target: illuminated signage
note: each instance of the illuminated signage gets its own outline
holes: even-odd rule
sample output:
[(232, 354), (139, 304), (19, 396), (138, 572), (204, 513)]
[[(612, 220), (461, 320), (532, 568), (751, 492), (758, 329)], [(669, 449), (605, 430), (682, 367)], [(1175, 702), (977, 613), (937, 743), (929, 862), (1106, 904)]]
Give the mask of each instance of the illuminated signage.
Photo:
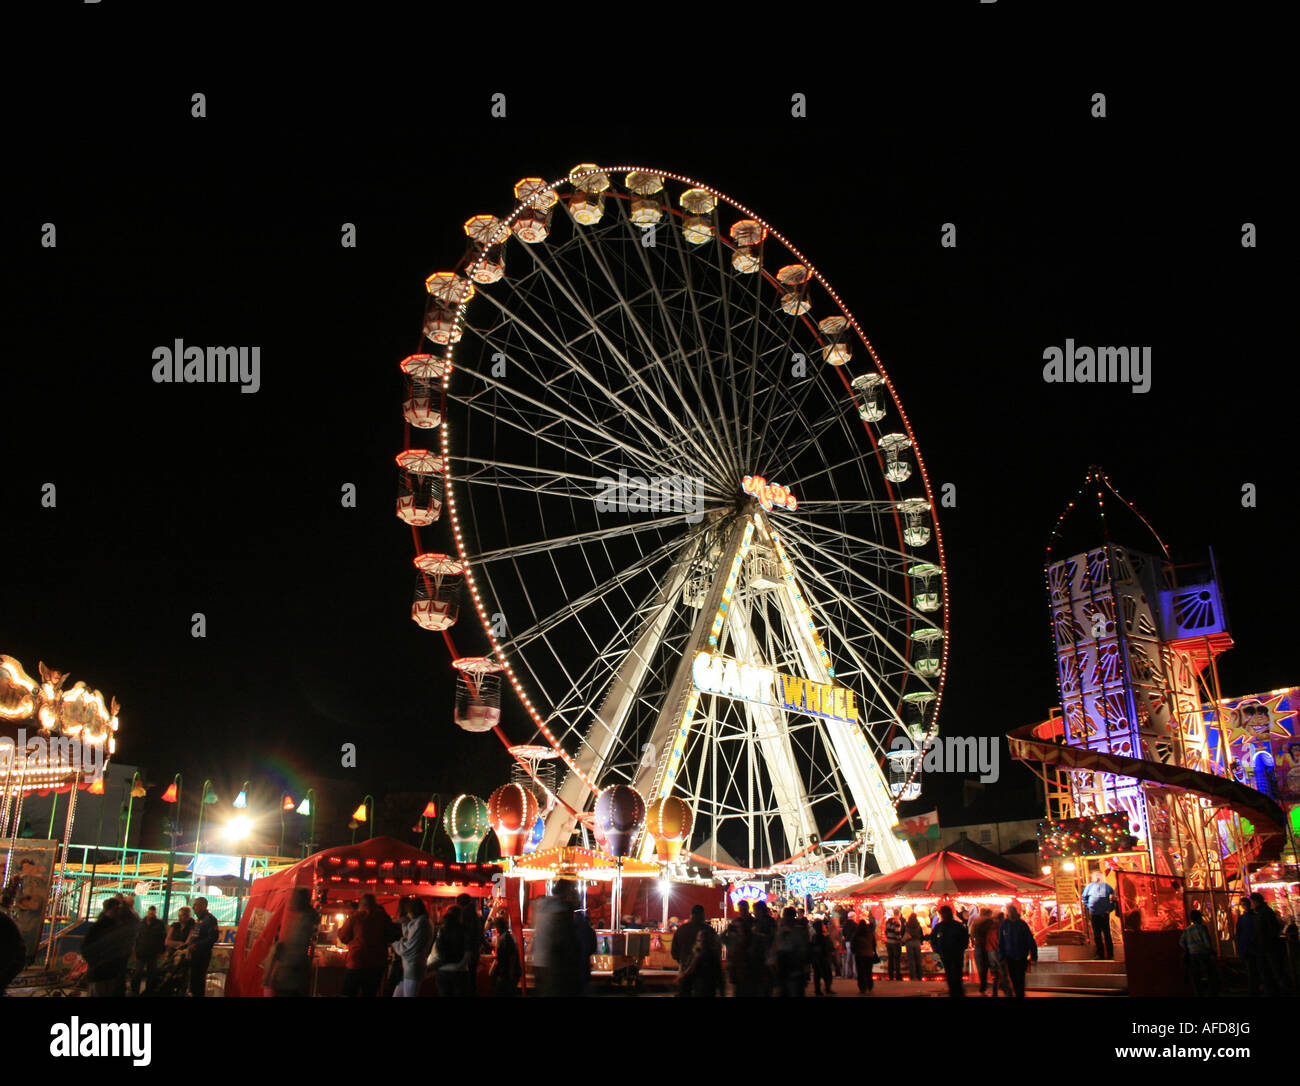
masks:
[(827, 888), (827, 877), (825, 873), (820, 871), (794, 871), (787, 875), (785, 880), (787, 889), (792, 893), (798, 896), (805, 896), (825, 892)]
[(1129, 816), (1123, 812), (1110, 812), (1083, 818), (1039, 821), (1038, 826), (1039, 850), (1040, 859), (1046, 860), (1066, 856), (1102, 855), (1133, 850), (1137, 839), (1130, 833)]
[(794, 511), (798, 508), (798, 502), (795, 496), (785, 487), (770, 483), (764, 477), (747, 475), (742, 481), (742, 488), (744, 492), (758, 498), (764, 510), (770, 511), (777, 506)]
[(701, 691), (843, 722), (859, 722), (855, 691), (829, 683), (820, 683), (779, 672), (771, 668), (746, 663), (713, 653), (701, 652), (694, 659), (692, 671), (694, 686)]

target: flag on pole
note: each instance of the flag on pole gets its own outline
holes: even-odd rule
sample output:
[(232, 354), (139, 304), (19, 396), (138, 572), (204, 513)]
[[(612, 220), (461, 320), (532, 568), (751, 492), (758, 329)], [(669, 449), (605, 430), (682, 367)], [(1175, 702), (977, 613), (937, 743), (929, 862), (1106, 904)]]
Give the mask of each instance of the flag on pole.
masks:
[(937, 809), (926, 813), (901, 819), (899, 826), (894, 827), (895, 836), (905, 841), (932, 840), (938, 840), (940, 835), (940, 828)]

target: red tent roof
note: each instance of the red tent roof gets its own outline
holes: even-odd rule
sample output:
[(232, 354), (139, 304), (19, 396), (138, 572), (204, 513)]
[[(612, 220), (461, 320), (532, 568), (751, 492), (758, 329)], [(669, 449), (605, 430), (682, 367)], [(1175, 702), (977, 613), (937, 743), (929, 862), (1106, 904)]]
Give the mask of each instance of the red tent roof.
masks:
[(848, 897), (959, 896), (977, 896), (984, 894), (1003, 896), (1036, 896), (1053, 894), (1053, 884), (1001, 869), (945, 848), (922, 858), (914, 864), (845, 888), (839, 895)]
[(502, 869), (496, 864), (465, 864), (442, 861), (392, 837), (378, 837), (350, 845), (327, 849), (252, 883), (248, 901), (237, 932), (226, 987), (227, 995), (261, 995), (262, 965), (278, 933), (290, 893), (295, 887), (326, 888), (332, 899), (353, 900), (367, 892), (375, 894), (380, 904), (395, 912), (397, 898), (408, 895), (453, 897), (463, 892), (476, 897), (490, 896), (492, 877)]

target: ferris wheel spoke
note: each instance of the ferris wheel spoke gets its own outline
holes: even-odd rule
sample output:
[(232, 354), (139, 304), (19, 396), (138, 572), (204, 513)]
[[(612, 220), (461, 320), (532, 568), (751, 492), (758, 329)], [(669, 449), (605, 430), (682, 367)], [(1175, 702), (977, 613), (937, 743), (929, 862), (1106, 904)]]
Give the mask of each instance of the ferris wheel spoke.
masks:
[[(907, 657), (882, 630), (873, 617), (840, 593), (826, 578), (823, 573), (795, 551), (794, 556), (796, 565), (804, 571), (805, 575), (837, 597), (837, 605), (845, 610), (849, 616), (861, 622), (867, 633), (873, 636), (873, 645), (886, 647), (889, 653), (901, 666), (902, 673), (927, 686), (925, 679), (914, 670)], [(853, 640), (840, 631), (826, 609), (810, 601), (810, 606), (815, 616), (821, 618), (825, 627), (835, 630), (835, 639), (838, 644), (851, 647)], [(835, 563), (846, 572), (852, 572), (847, 565), (835, 559)], [(874, 679), (874, 673), (868, 669), (867, 674)], [(901, 689), (895, 696), (901, 698)], [(908, 612), (920, 615), (905, 607)], [(926, 616), (919, 615), (928, 623)]]
[[(620, 309), (622, 318), (634, 331), (641, 347), (647, 352), (677, 405), (685, 408), (696, 433), (704, 424), (677, 384), (639, 316), (614, 275), (607, 261), (586, 232), (578, 232), (589, 258), (600, 270)], [(681, 343), (665, 297), (652, 277), (648, 258), (641, 254), (646, 276), (646, 287), (638, 297), (653, 298), (665, 320), (665, 325), (672, 333), (677, 353), (686, 364), (690, 361)], [(628, 365), (626, 376), (643, 390), (668, 418), (672, 419), (684, 433), (685, 428), (678, 419), (674, 408), (665, 402), (662, 391), (650, 388), (639, 370)], [(726, 467), (720, 455), (726, 444), (716, 430), (711, 430), (719, 444), (712, 446), (716, 468)], [(631, 234), (631, 245), (640, 250), (640, 240), (632, 223), (622, 216), (623, 228)], [(689, 283), (672, 296), (690, 296)]]
[[(570, 411), (563, 411), (554, 405), (546, 403), (517, 389), (509, 387), (490, 375), (485, 375), (462, 365), (457, 368), (462, 372), (494, 386), (506, 393), (507, 401), (513, 399), (529, 404), (543, 413), (569, 426), (572, 430), (586, 434), (593, 440), (621, 450), (635, 461), (638, 467), (653, 470), (665, 465), (649, 448), (638, 448), (606, 429), (600, 428), (583, 420)], [(474, 406), (480, 412), (485, 410), (479, 400)], [(495, 419), (499, 416), (488, 410), (489, 416)], [(470, 406), (469, 401), (462, 399), (466, 406)]]
[[(529, 644), (563, 622), (574, 618), (585, 608), (604, 599), (609, 593), (627, 583), (659, 562), (669, 560), (694, 543), (694, 537), (676, 537), (642, 556), (638, 561), (595, 586), (572, 601), (565, 607), (539, 620), (532, 626), (498, 642), (503, 651), (519, 652)], [(625, 626), (633, 622), (640, 612), (640, 608), (623, 622)]]
[(763, 442), (759, 455), (763, 463), (775, 462), (782, 467), (793, 469), (805, 452), (817, 448), (827, 433), (838, 423), (843, 424), (846, 413), (844, 406), (832, 400), (828, 404), (827, 409), (816, 421), (806, 424), (806, 433), (797, 441), (792, 440), (794, 432), (803, 420), (799, 414), (792, 411), (788, 413), (782, 425), (765, 430)]
[[(551, 353), (568, 364), (572, 372), (580, 376), (601, 395), (589, 400), (591, 407), (607, 408), (610, 403), (616, 405), (623, 414), (637, 421), (646, 434), (658, 432), (659, 423), (627, 403), (613, 388), (598, 379), (576, 353), (552, 329), (546, 328), (547, 335), (489, 293), (483, 295), (502, 313), (513, 326), (526, 332)], [(659, 403), (662, 418), (674, 425), (681, 435), (693, 442), (692, 436), (680, 419), (663, 404)], [(489, 345), (504, 346), (488, 339)], [(594, 318), (590, 318), (593, 328), (597, 326)], [(539, 323), (545, 328), (545, 320), (538, 319)], [(540, 374), (534, 378), (541, 381)]]
[(562, 537), (536, 540), (483, 552), (475, 556), (475, 563), (485, 565), (492, 562), (508, 561), (534, 554), (544, 553), (606, 540), (633, 536), (646, 532), (662, 529), (682, 523), (690, 513), (677, 513), (669, 516), (607, 528), (596, 529)]
[[(561, 261), (547, 262), (530, 249), (537, 268), (562, 294), (629, 377), (635, 379), (636, 371), (627, 357), (591, 314), (569, 282)], [(663, 404), (664, 416), (701, 458), (704, 463), (722, 463), (720, 448), (704, 439), (702, 429), (686, 401), (681, 400), (682, 407), (696, 425), (695, 429), (688, 428), (674, 412)], [(620, 296), (620, 301), (625, 317), (637, 326), (635, 315)], [(643, 345), (650, 351), (652, 360), (659, 365), (663, 364), (647, 339)], [(649, 427), (650, 432), (655, 432), (656, 427)]]
[[(709, 418), (711, 426), (716, 417), (725, 417), (722, 393), (717, 381), (717, 367), (712, 364), (704, 345), (710, 342), (697, 300), (697, 294), (693, 286), (693, 276), (689, 259), (684, 249), (685, 241), (682, 229), (668, 231), (678, 257), (683, 282), (687, 285), (686, 297), (690, 303), (696, 333), (700, 343), (703, 368), (707, 370), (714, 397), (713, 401), (717, 409)], [(736, 454), (739, 447), (718, 434), (719, 443), (730, 452), (729, 467), (737, 479), (742, 473), (740, 464)], [(736, 361), (731, 349), (730, 332), (724, 309), (723, 327), (725, 331), (726, 356), (733, 372)], [(720, 297), (724, 306), (727, 293), (727, 284), (725, 277), (721, 282)], [(720, 249), (721, 243), (715, 239), (710, 245)]]
[[(650, 258), (644, 247), (636, 245), (641, 265), (659, 309), (665, 326), (674, 344), (674, 354), (682, 360), (682, 368), (689, 382), (696, 402), (708, 403), (703, 389), (696, 378), (694, 367), (691, 362), (692, 353), (682, 341), (678, 315), (666, 304), (664, 286), (654, 272)], [(735, 448), (731, 447), (731, 456), (723, 456), (720, 450), (727, 447), (728, 443), (716, 426), (713, 416), (721, 413), (720, 397), (715, 403), (719, 410), (705, 413), (705, 420), (718, 451), (718, 465), (723, 470), (738, 473), (739, 465), (735, 457)], [(660, 379), (667, 383), (682, 403), (691, 402), (674, 379), (661, 357), (656, 355), (654, 359)], [(694, 314), (698, 332), (700, 327), (698, 307), (693, 293), (689, 288), (684, 293)], [(704, 356), (703, 366), (710, 369), (707, 354), (707, 339), (701, 334), (699, 350)], [(669, 230), (668, 234), (673, 238), (680, 257), (682, 241), (679, 230)]]

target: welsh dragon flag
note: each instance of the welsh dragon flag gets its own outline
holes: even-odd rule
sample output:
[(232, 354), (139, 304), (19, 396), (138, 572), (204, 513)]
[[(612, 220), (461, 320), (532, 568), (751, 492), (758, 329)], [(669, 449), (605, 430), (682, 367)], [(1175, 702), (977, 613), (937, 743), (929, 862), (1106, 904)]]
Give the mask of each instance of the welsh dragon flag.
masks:
[(906, 841), (929, 840), (938, 840), (940, 835), (940, 828), (937, 809), (926, 813), (902, 819), (899, 825), (893, 828), (895, 836)]

